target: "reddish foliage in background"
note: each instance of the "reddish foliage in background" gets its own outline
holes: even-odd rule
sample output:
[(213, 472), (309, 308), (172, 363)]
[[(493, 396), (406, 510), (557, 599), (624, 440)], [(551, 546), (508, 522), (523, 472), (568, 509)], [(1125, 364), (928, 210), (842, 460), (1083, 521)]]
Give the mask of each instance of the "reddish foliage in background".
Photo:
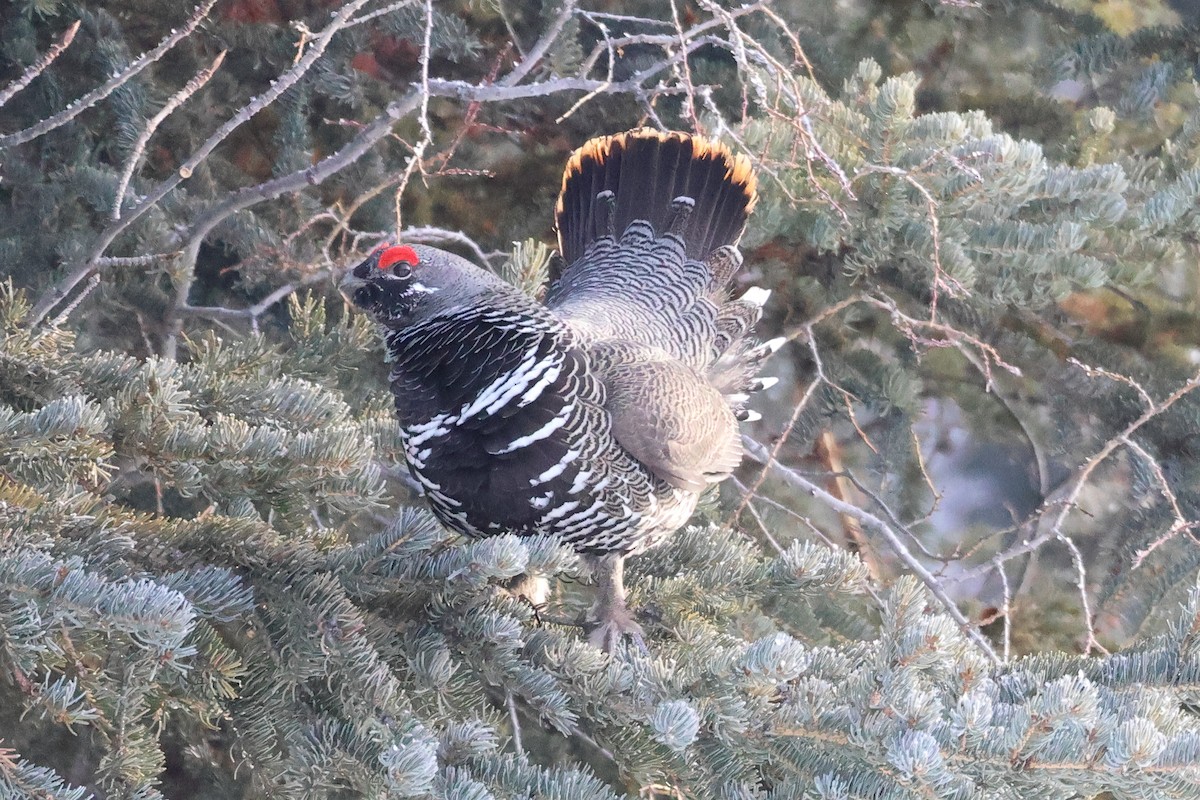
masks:
[(235, 0), (221, 9), (221, 16), (228, 21), (247, 23), (279, 23), (284, 20), (284, 16), (276, 0)]

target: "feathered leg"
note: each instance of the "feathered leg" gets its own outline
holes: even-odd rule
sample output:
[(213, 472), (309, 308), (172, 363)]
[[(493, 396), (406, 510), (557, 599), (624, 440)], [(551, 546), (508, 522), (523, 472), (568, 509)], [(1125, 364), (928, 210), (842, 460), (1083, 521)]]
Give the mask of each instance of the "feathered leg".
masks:
[(594, 626), (589, 634), (589, 642), (609, 653), (614, 652), (622, 637), (629, 636), (643, 653), (647, 651), (641, 628), (627, 608), (623, 577), (625, 555), (610, 555), (592, 557), (597, 577), (597, 594), (595, 602), (587, 617), (588, 623)]

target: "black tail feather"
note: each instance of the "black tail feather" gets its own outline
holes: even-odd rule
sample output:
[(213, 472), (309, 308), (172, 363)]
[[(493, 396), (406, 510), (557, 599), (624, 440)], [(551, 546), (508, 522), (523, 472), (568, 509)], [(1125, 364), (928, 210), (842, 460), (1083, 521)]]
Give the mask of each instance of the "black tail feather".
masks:
[[(617, 236), (634, 220), (648, 220), (658, 235), (666, 234), (678, 216), (677, 197), (689, 197), (696, 202), (681, 233), (688, 258), (703, 260), (717, 247), (737, 243), (756, 199), (754, 173), (745, 156), (735, 156), (722, 145), (697, 136), (642, 129), (591, 140), (573, 154), (568, 163), (556, 211), (560, 250), (568, 265), (582, 256), (589, 243), (615, 229)], [(614, 193), (610, 219), (598, 211), (597, 194), (608, 190)]]

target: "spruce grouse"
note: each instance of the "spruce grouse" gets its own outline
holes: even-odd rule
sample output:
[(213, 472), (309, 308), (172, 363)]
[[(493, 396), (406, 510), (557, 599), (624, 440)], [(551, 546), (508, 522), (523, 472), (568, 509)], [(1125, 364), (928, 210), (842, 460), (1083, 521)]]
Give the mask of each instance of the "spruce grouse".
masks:
[(469, 536), (551, 533), (599, 563), (601, 577), (591, 640), (611, 649), (622, 634), (640, 634), (625, 606), (623, 560), (659, 542), (687, 522), (702, 491), (729, 476), (743, 457), (737, 422), (749, 418), (747, 395), (774, 381), (754, 378), (761, 362), (782, 340), (759, 344), (751, 334), (769, 292), (755, 287), (730, 300), (730, 283), (742, 260), (736, 245), (756, 199), (755, 178), (748, 159), (700, 136), (643, 129), (590, 140), (568, 160), (555, 213), (562, 267), (551, 277), (543, 304), (457, 255), (422, 245), (384, 244), (346, 275), (342, 292), (383, 326), (391, 369), (390, 379), (409, 468), (441, 522)]

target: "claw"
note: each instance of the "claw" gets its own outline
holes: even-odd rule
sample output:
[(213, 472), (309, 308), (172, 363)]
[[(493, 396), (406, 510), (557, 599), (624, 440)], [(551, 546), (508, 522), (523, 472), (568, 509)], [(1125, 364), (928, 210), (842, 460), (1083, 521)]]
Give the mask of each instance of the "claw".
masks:
[(624, 555), (609, 555), (596, 560), (599, 574), (596, 601), (587, 616), (587, 621), (593, 625), (588, 637), (590, 643), (610, 654), (616, 651), (623, 638), (628, 637), (643, 654), (648, 652), (640, 625), (634, 619), (627, 606), (623, 581)]

